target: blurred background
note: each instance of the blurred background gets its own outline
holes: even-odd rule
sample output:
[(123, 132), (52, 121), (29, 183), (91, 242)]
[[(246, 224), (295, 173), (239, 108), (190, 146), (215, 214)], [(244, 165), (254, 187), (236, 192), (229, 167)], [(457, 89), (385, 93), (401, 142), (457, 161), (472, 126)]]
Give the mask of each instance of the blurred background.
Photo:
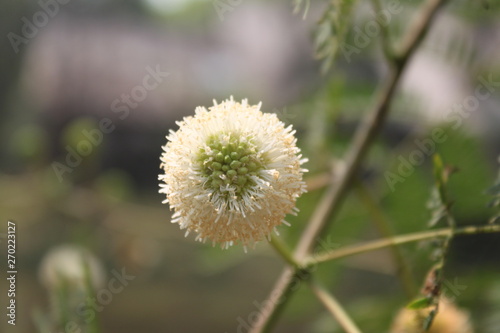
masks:
[[(374, 18), (369, 2), (358, 0), (351, 8), (342, 46), (337, 34), (339, 30), (325, 16), (340, 15), (336, 2), (320, 1), (300, 6), (295, 14), (293, 1), (225, 0), (145, 0), (141, 1), (77, 0), (6, 1), (0, 1), (0, 128), (0, 234), (6, 235), (8, 219), (17, 223), (17, 319), (15, 328), (2, 320), (0, 327), (4, 332), (92, 332), (188, 332), (247, 332), (283, 267), (283, 262), (264, 241), (246, 255), (239, 245), (226, 251), (186, 239), (177, 226), (170, 224), (170, 212), (158, 190), (159, 157), (169, 129), (176, 129), (175, 121), (193, 113), (196, 106), (207, 106), (233, 95), (236, 100), (247, 98), (296, 128), (303, 153), (308, 159), (310, 192), (299, 199), (300, 216), (288, 218), (293, 227), (281, 227), (282, 237), (293, 247), (321, 195), (332, 160), (341, 158), (359, 121), (372, 102), (374, 93), (387, 72), (377, 36), (359, 37)], [(500, 4), (494, 0), (482, 3), (454, 1), (441, 14), (407, 70), (382, 135), (374, 143), (360, 176), (362, 186), (349, 195), (326, 243), (334, 248), (388, 235), (425, 230), (432, 212), (426, 206), (434, 183), (430, 155), (439, 151), (445, 162), (459, 168), (450, 181), (453, 210), (460, 225), (483, 224), (496, 212), (485, 192), (498, 177), (500, 146)], [(433, 243), (429, 242), (401, 247), (411, 275), (408, 283), (401, 283), (391, 250), (373, 252), (318, 267), (318, 275), (340, 299), (365, 332), (387, 332), (394, 314), (416, 293), (432, 263)], [(493, 235), (459, 237), (453, 243), (446, 274), (450, 285), (448, 295), (469, 312), (476, 332), (500, 332), (500, 237)], [(342, 332), (307, 288), (301, 288), (286, 310), (275, 332)], [(394, 41), (401, 36), (420, 1), (400, 1), (398, 12), (390, 17), (390, 31)], [(402, 181), (391, 185), (385, 174), (396, 173), (417, 149), (424, 156)], [(426, 150), (417, 143), (430, 139), (437, 128), (447, 137)], [(4, 266), (7, 244), (4, 240), (0, 257)], [(0, 293), (6, 292), (6, 279), (0, 279)], [(64, 321), (76, 323), (74, 327), (60, 328)], [(346, 52), (346, 45), (356, 48), (357, 52)], [(7, 298), (1, 297), (1, 308), (7, 306)]]

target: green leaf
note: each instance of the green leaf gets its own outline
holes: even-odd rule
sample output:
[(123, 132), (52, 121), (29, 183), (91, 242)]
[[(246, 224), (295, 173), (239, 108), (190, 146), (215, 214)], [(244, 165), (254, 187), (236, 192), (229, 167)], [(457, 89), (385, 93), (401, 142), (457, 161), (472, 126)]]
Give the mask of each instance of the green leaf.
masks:
[[(350, 23), (352, 15), (352, 10), (357, 0), (331, 0), (321, 19), (318, 23), (314, 36), (315, 53), (317, 58), (323, 60), (322, 68), (321, 69), (324, 74), (329, 70), (337, 55), (340, 45), (344, 39)], [(301, 0), (296, 0), (299, 4)]]
[(406, 308), (414, 310), (426, 308), (430, 306), (433, 302), (432, 298), (426, 297), (422, 298), (420, 298), (409, 303), (406, 307)]

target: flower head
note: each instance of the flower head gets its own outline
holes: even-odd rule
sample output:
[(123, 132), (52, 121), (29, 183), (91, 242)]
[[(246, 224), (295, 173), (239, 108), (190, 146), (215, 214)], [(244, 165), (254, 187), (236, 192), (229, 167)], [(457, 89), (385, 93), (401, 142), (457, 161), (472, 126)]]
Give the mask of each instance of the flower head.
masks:
[(196, 240), (203, 241), (209, 240), (226, 248), (234, 244), (252, 245), (270, 234), (279, 225), (284, 222), (285, 214), (296, 214), (295, 201), (306, 190), (302, 175), (306, 170), (300, 167), (306, 160), (301, 158), (291, 126), (285, 127), (274, 114), (265, 114), (260, 111), (260, 105), (249, 105), (246, 99), (240, 104), (231, 98), (210, 108), (198, 107), (193, 117), (187, 117), (178, 123), (179, 129), (175, 132), (171, 130), (161, 158), (161, 167), (165, 172), (158, 177), (163, 182), (160, 186), (160, 193), (166, 194), (166, 201), (175, 212), (172, 217), (172, 222), (180, 225), (181, 229), (186, 229), (186, 236), (192, 231), (198, 233)]

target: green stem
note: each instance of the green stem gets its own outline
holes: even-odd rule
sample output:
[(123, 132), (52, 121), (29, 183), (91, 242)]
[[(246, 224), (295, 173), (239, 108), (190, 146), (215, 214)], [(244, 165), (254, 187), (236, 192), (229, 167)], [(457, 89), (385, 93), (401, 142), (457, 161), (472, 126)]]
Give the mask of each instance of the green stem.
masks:
[(313, 282), (310, 285), (311, 289), (317, 297), (324, 305), (345, 331), (347, 333), (361, 333), (361, 330), (357, 326), (334, 296), (329, 293), (326, 289), (317, 283)]
[(321, 263), (354, 255), (368, 252), (396, 245), (402, 244), (439, 237), (449, 237), (459, 235), (500, 232), (500, 225), (485, 225), (483, 226), (470, 226), (453, 229), (454, 228), (445, 228), (428, 231), (424, 231), (377, 240), (366, 242), (361, 244), (344, 247), (340, 249), (331, 251), (321, 254), (317, 254), (308, 258), (306, 261), (308, 267)]
[(300, 269), (300, 265), (295, 259), (291, 251), (281, 239), (276, 236), (277, 235), (272, 234), (269, 242), (280, 256), (291, 266), (296, 269)]

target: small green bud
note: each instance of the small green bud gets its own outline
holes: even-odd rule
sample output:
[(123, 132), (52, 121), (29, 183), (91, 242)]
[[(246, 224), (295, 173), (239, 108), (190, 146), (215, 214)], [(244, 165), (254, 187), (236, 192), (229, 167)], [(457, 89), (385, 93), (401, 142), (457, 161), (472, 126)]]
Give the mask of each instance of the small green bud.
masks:
[(240, 154), (236, 152), (232, 152), (230, 155), (231, 159), (234, 160), (238, 160), (240, 158)]
[(224, 160), (224, 155), (220, 152), (215, 155), (215, 160), (218, 162), (223, 162)]
[(248, 163), (248, 169), (251, 171), (255, 171), (257, 168), (257, 166), (255, 162), (252, 162)]
[(213, 179), (211, 183), (211, 184), (213, 188), (217, 188), (221, 186), (222, 184), (223, 186), (223, 181), (220, 179)]
[(243, 186), (247, 183), (248, 179), (246, 176), (238, 176), (237, 183), (239, 186)]
[(221, 170), (222, 166), (221, 164), (217, 162), (213, 162), (212, 165), (212, 169), (215, 170)]
[(247, 144), (245, 143), (240, 143), (239, 147), (238, 145), (237, 151), (240, 155), (244, 154), (247, 148)]
[(235, 170), (239, 168), (240, 167), (242, 163), (238, 161), (232, 161), (230, 165), (231, 169)]

